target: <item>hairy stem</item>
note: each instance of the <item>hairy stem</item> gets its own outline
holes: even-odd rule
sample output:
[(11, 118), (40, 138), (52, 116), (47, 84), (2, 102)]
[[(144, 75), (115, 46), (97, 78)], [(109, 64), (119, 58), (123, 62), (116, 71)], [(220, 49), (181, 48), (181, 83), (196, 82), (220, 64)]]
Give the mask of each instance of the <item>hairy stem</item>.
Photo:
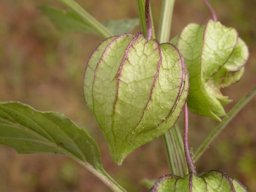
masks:
[(218, 20), (217, 15), (215, 11), (209, 1), (210, 0), (204, 0), (204, 2), (208, 8), (211, 13), (212, 17), (213, 20), (216, 21)]
[(228, 113), (219, 125), (209, 133), (209, 134), (204, 140), (195, 153), (193, 159), (195, 162), (200, 158), (209, 147), (215, 139), (224, 129), (233, 118), (256, 96), (256, 87), (254, 87), (251, 91), (238, 102)]
[(186, 102), (184, 109), (184, 123), (185, 121), (184, 130), (184, 145), (185, 153), (187, 164), (189, 171), (190, 174), (196, 174), (196, 170), (192, 159), (190, 151), (188, 135), (189, 133), (189, 120), (188, 107)]

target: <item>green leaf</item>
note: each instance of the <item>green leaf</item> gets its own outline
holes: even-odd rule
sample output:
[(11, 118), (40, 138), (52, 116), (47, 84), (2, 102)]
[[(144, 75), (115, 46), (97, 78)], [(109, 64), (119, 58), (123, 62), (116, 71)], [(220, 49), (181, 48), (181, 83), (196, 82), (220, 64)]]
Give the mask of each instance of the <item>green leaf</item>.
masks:
[[(97, 31), (87, 22), (75, 12), (71, 10), (67, 11), (47, 6), (43, 6), (42, 5), (41, 10), (45, 16), (46, 15), (59, 30), (66, 32), (79, 32), (92, 33), (97, 34)], [(135, 27), (139, 25), (139, 19), (134, 19), (112, 20), (105, 22), (104, 24), (113, 35), (116, 35), (126, 33), (132, 31)]]
[(248, 58), (248, 49), (246, 45), (238, 36), (238, 34), (235, 29), (226, 27), (219, 22), (210, 20), (206, 26), (202, 26), (195, 24), (190, 24), (184, 29), (179, 38), (178, 43), (178, 47), (185, 59), (186, 64), (187, 64), (190, 76), (190, 90), (188, 99), (188, 103), (191, 110), (199, 114), (211, 117), (218, 120), (226, 114), (223, 105), (228, 103), (231, 101), (227, 97), (222, 95), (220, 89), (228, 86), (234, 83), (240, 79), (243, 73), (245, 64)]
[(245, 192), (247, 191), (241, 184), (225, 175), (222, 173), (216, 171), (212, 171), (207, 173), (200, 176), (191, 175), (187, 175), (187, 176), (183, 178), (172, 176), (166, 176), (158, 180), (155, 184), (151, 191), (154, 192)]
[(27, 105), (17, 102), (0, 102), (0, 144), (6, 145), (14, 148), (17, 152), (25, 154), (36, 153), (59, 153), (70, 157), (78, 162), (96, 176), (114, 191), (119, 192), (124, 192), (127, 191), (123, 188), (107, 174), (102, 165), (99, 149), (92, 137), (87, 133), (85, 129), (80, 128), (62, 114), (51, 112), (40, 112)]
[(18, 153), (37, 153), (41, 152), (58, 153), (70, 156), (83, 162), (87, 162), (97, 170), (102, 170), (102, 165), (99, 150), (95, 142), (88, 134), (85, 130), (80, 128), (64, 116), (58, 113), (48, 112), (40, 112), (24, 104), (13, 102), (0, 102), (0, 143), (14, 148)]
[(162, 135), (174, 125), (181, 111), (186, 99), (188, 86), (187, 77), (183, 60), (177, 49), (170, 44), (160, 44), (154, 40), (147, 41), (140, 33), (134, 36), (128, 34), (120, 36), (109, 38), (98, 47), (90, 59), (85, 75), (84, 88), (86, 102), (94, 114), (109, 144), (113, 159), (120, 164), (129, 153), (144, 144)]
[(87, 23), (77, 14), (73, 11), (67, 11), (50, 7), (46, 6), (42, 6), (41, 9), (41, 10), (45, 16), (46, 15), (59, 30), (67, 32), (83, 32), (96, 33), (96, 31)]
[(82, 20), (86, 23), (88, 23), (91, 28), (98, 34), (106, 38), (107, 37), (113, 36), (113, 34), (102, 24), (92, 16), (77, 3), (73, 0), (58, 0), (63, 3), (67, 6), (75, 13), (80, 16)]
[(129, 19), (115, 20), (111, 20), (104, 23), (104, 25), (110, 30), (112, 34), (117, 35), (118, 35), (130, 32), (136, 27), (139, 25), (139, 19), (137, 18), (133, 18), (135, 19)]

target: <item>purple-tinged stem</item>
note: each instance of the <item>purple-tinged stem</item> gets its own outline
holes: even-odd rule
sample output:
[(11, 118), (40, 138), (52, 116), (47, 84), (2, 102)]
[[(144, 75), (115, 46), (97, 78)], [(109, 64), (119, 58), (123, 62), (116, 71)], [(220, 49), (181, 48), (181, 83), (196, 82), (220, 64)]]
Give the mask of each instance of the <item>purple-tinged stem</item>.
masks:
[(185, 123), (184, 130), (184, 145), (185, 155), (187, 163), (188, 169), (190, 174), (196, 174), (196, 170), (192, 159), (190, 151), (188, 135), (189, 131), (189, 120), (188, 107), (186, 102), (184, 109), (184, 119)]
[(204, 2), (210, 11), (212, 15), (212, 19), (215, 21), (217, 21), (218, 20), (217, 15), (215, 11), (209, 1), (210, 0), (204, 0)]
[(152, 23), (150, 13), (150, 0), (146, 0), (145, 9), (146, 27), (147, 25), (147, 40), (150, 40), (152, 37)]

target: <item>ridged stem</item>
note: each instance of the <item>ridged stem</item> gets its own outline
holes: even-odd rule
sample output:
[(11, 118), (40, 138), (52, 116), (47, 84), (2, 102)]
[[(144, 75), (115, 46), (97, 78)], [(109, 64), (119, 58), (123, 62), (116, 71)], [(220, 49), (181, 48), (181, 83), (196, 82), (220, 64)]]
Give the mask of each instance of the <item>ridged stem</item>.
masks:
[(183, 142), (180, 130), (178, 126), (176, 125), (171, 129), (163, 136), (165, 137), (164, 139), (168, 155), (168, 159), (169, 167), (172, 173), (172, 174), (177, 175), (183, 177), (187, 172), (186, 159), (185, 161), (184, 151)]
[(162, 5), (161, 16), (160, 20), (160, 24), (158, 38), (160, 42), (160, 43), (164, 43), (169, 41), (170, 40), (170, 36), (172, 20), (173, 12), (175, 1), (176, 0), (163, 0)]
[[(166, 133), (164, 137), (164, 141), (166, 146), (168, 159), (169, 166), (172, 173), (178, 176), (183, 176), (187, 173), (186, 167), (186, 163), (184, 157), (184, 151), (183, 147), (181, 134), (179, 129), (178, 126), (174, 126)], [(159, 42), (162, 43), (169, 42), (170, 40), (171, 27), (173, 11), (174, 7), (175, 0), (163, 0), (162, 3), (162, 7), (161, 14), (159, 31), (158, 38)]]

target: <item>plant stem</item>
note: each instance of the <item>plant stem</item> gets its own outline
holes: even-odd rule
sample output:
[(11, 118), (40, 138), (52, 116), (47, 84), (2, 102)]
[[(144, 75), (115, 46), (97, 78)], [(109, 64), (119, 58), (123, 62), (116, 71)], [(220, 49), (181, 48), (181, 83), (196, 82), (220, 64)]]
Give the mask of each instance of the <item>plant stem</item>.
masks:
[(63, 153), (64, 154), (68, 154), (68, 156), (82, 166), (89, 171), (99, 179), (114, 192), (128, 192), (116, 181), (106, 172), (102, 166), (97, 167), (99, 168), (94, 167), (90, 164), (84, 161), (83, 161), (76, 156), (74, 154), (67, 150), (63, 148), (61, 148), (61, 150)]
[(168, 154), (169, 154), (168, 157), (169, 167), (172, 172), (174, 175), (178, 175), (182, 177), (187, 173), (187, 169), (186, 162), (184, 154), (183, 142), (180, 131), (179, 127), (176, 125), (166, 133), (164, 137), (165, 137), (165, 142)]
[(152, 37), (152, 23), (150, 11), (150, 0), (146, 0), (145, 11), (146, 24), (147, 32), (147, 40), (150, 40)]
[(209, 147), (215, 139), (224, 129), (233, 118), (256, 96), (256, 87), (254, 87), (251, 91), (238, 102), (228, 113), (219, 125), (209, 133), (209, 134), (204, 140), (197, 150), (196, 151), (193, 158), (193, 159), (195, 163), (203, 154)]
[(213, 20), (216, 21), (218, 20), (217, 15), (215, 11), (209, 1), (210, 0), (204, 0), (204, 2), (208, 8), (211, 13), (212, 17)]
[(174, 6), (175, 0), (163, 0), (161, 14), (160, 22), (160, 26), (159, 31), (158, 38), (160, 42), (160, 43), (164, 43), (169, 41), (170, 39), (171, 26), (172, 22), (172, 18)]
[(114, 192), (128, 192), (114, 180), (104, 169), (102, 170), (97, 170), (89, 164), (80, 160), (78, 160), (76, 159), (77, 162), (84, 167), (94, 175), (97, 177), (105, 184)]
[(58, 0), (61, 2), (65, 4), (75, 12), (82, 18), (83, 18), (85, 22), (91, 25), (98, 33), (100, 35), (106, 38), (112, 36), (113, 34), (102, 24), (91, 15), (85, 10), (77, 3), (75, 1), (67, 0)]
[[(151, 38), (155, 38), (154, 21), (153, 22), (152, 12), (150, 4), (148, 0), (137, 0), (139, 15), (140, 19), (140, 23), (141, 29), (144, 35), (144, 37), (147, 37), (148, 35), (147, 30), (148, 32), (148, 24), (152, 25), (151, 26)], [(147, 23), (147, 21), (149, 21), (150, 18), (150, 22), (151, 23)], [(145, 4), (148, 3), (148, 5)], [(149, 18), (146, 17), (151, 17)], [(148, 12), (147, 10), (148, 8)]]
[(145, 0), (137, 0), (138, 8), (139, 15), (140, 19), (140, 26), (142, 31), (144, 35), (145, 38), (147, 34), (145, 14)]
[(189, 173), (192, 174), (196, 174), (196, 170), (191, 156), (189, 144), (189, 137), (188, 139), (189, 131), (189, 120), (188, 107), (186, 102), (184, 109), (184, 123), (185, 121), (184, 130), (184, 146), (186, 159), (188, 170), (189, 168)]
[[(184, 157), (184, 151), (182, 143), (181, 134), (179, 130), (178, 126), (172, 128), (165, 134), (164, 139), (166, 145), (167, 151), (168, 160), (170, 169), (172, 173), (178, 176), (183, 176), (187, 173), (186, 167), (186, 163)], [(161, 16), (160, 21), (160, 25), (158, 37), (159, 42), (162, 43), (169, 42), (170, 38), (171, 27), (173, 11), (175, 0), (163, 0), (162, 5)]]

